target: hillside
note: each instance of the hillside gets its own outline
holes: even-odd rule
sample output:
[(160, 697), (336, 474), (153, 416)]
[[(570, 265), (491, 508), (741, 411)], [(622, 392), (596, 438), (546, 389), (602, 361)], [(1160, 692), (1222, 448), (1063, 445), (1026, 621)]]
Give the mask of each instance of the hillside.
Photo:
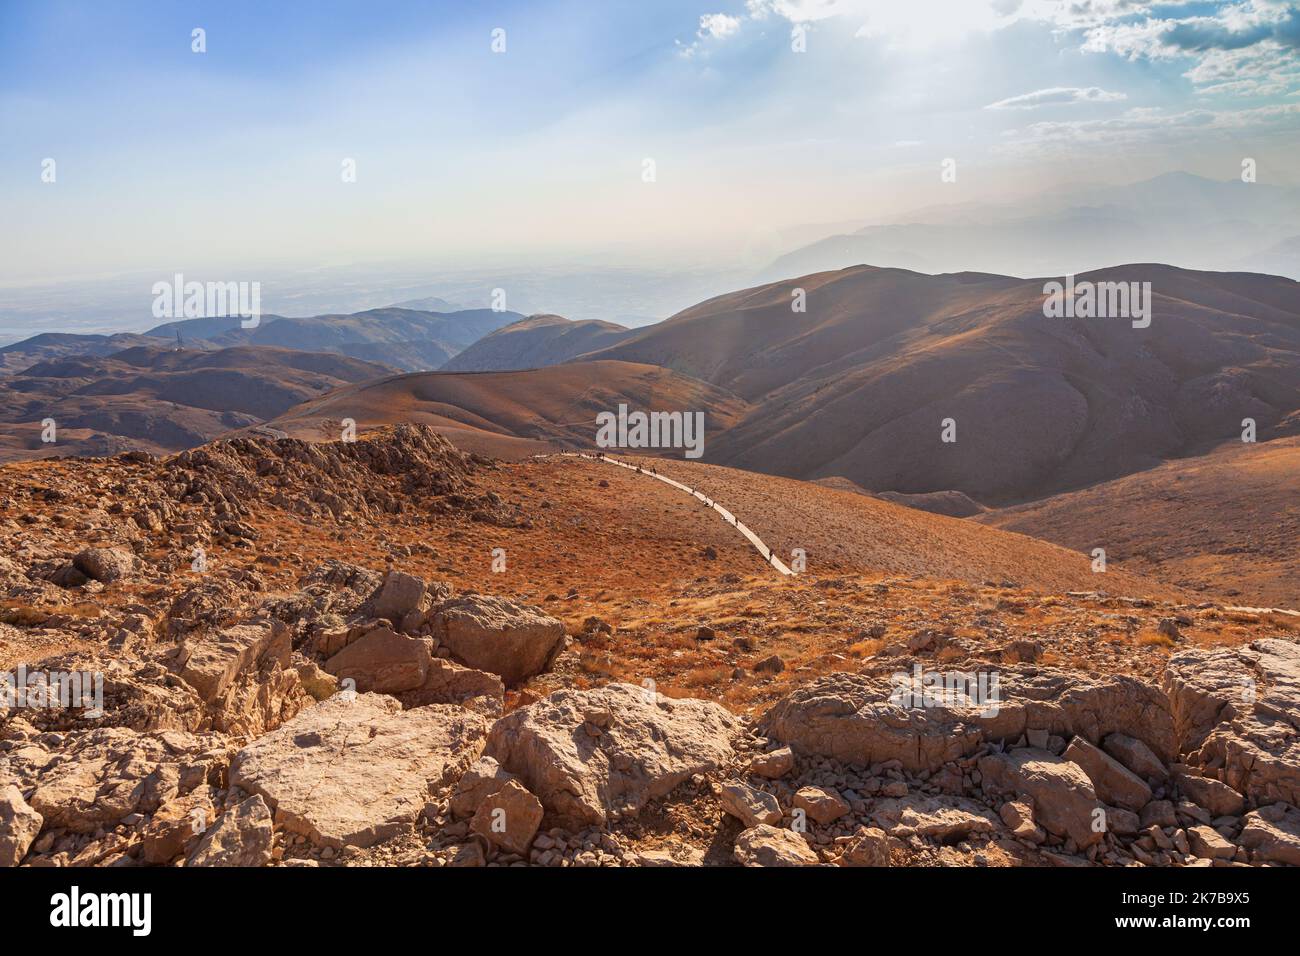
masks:
[[(1128, 265), (1077, 277), (1077, 281), (1151, 282), (1154, 316), (1148, 328), (1134, 328), (1128, 319), (1063, 319), (1043, 317), (1043, 281), (968, 273), (936, 276), (863, 266), (774, 283), (710, 299), (591, 357), (659, 364), (733, 391), (754, 406), (742, 422), (710, 443), (708, 461), (799, 478), (842, 476), (869, 490), (908, 493), (959, 491), (986, 505), (1022, 501), (1151, 468), (1166, 458), (1193, 454), (1240, 433), (1242, 418), (1255, 418), (1261, 440), (1295, 432), (1300, 401), (1300, 287), (1292, 280), (1242, 273), (1202, 273), (1160, 265)], [(956, 421), (956, 442), (941, 442), (942, 421)], [(806, 312), (791, 311), (798, 289), (806, 291)]]
[(748, 409), (747, 404), (721, 389), (659, 367), (621, 362), (603, 361), (565, 365), (528, 371), (467, 373), (432, 372), (393, 376), (344, 388), (307, 402), (275, 418), (269, 425), (293, 437), (336, 439), (342, 419), (351, 418), (361, 428), (405, 422), (431, 425), (464, 449), (510, 458), (568, 447), (594, 448), (597, 414), (625, 403), (633, 410), (705, 411), (706, 436), (711, 440), (714, 434), (734, 425)]
[[(268, 419), (312, 397), (350, 383), (366, 380), (392, 372), (388, 367), (339, 355), (272, 348), (241, 347), (201, 351), (160, 349), (156, 346), (136, 346), (104, 357), (80, 356), (41, 362), (0, 380), (0, 460), (78, 454), (110, 454), (135, 448), (153, 452), (174, 451), (200, 444), (226, 432)], [(57, 442), (42, 442), (42, 421), (55, 420)]]
[[(78, 356), (106, 356), (136, 346), (160, 347), (157, 339), (151, 336), (130, 333), (104, 334), (43, 333), (0, 348), (0, 376), (21, 371), (38, 362), (48, 362)], [(207, 343), (191, 343), (191, 348), (213, 348)]]
[(1206, 455), (1173, 461), (1113, 481), (984, 514), (972, 520), (1048, 540), (1080, 551), (1105, 546), (1109, 557), (1124, 562), (1125, 567), (1190, 589), (1229, 597), (1248, 605), (1300, 608), (1300, 438), (1291, 437), (1255, 444), (1228, 442)]
[(536, 315), (493, 331), (457, 354), (442, 367), (442, 371), (484, 371), (538, 368), (562, 363), (586, 353), (612, 345), (634, 334), (631, 330), (617, 324), (595, 320), (573, 321), (557, 315)]

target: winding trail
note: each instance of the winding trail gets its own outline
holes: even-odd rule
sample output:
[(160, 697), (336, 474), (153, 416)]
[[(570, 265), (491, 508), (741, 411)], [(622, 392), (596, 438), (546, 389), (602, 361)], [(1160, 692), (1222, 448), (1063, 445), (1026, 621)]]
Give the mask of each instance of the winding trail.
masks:
[(741, 533), (764, 559), (770, 567), (785, 576), (793, 576), (794, 572), (774, 554), (758, 535), (741, 522), (729, 511), (702, 493), (686, 485), (638, 466), (626, 463), (605, 455), (595, 455), (578, 452), (559, 452), (560, 457), (579, 457), (618, 466), (658, 480), (687, 493), (707, 505)]

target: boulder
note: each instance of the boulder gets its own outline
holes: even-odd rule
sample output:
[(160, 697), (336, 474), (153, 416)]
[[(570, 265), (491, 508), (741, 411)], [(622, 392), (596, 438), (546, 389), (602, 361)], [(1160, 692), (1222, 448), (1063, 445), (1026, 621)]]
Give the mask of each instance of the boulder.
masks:
[(1143, 780), (1120, 763), (1087, 741), (1077, 736), (1072, 739), (1063, 755), (1064, 758), (1079, 765), (1092, 781), (1097, 797), (1106, 803), (1138, 812), (1152, 799), (1152, 790)]
[(267, 865), (272, 859), (273, 837), (272, 815), (264, 799), (261, 795), (252, 795), (224, 813), (212, 828), (207, 830), (186, 862), (186, 866), (242, 867), (258, 867)]
[(1168, 770), (1152, 750), (1139, 740), (1122, 733), (1111, 733), (1103, 740), (1103, 749), (1126, 768), (1149, 783), (1153, 782), (1157, 783), (1165, 781), (1168, 777)]
[(453, 703), (468, 707), (489, 716), (498, 716), (503, 712), (505, 688), (503, 681), (497, 675), (463, 666), (446, 659), (434, 657), (430, 660), (424, 682), (420, 687), (397, 695), (404, 707), (416, 707), (434, 703)]
[(1216, 776), (1254, 806), (1283, 802), (1300, 805), (1300, 644), (1280, 639), (1261, 639), (1244, 646), (1212, 650), (1187, 650), (1168, 658), (1164, 683), (1169, 697), (1179, 749), (1190, 765), (1216, 769)]
[(778, 779), (789, 773), (794, 768), (794, 756), (792, 748), (787, 745), (760, 755), (754, 758), (750, 765), (750, 772), (769, 779)]
[(803, 837), (789, 830), (764, 824), (740, 832), (736, 839), (733, 854), (736, 861), (743, 866), (754, 867), (785, 867), (818, 865), (820, 861), (817, 855), (809, 846)]
[(426, 584), (422, 579), (399, 571), (389, 571), (385, 576), (379, 588), (369, 601), (374, 616), (387, 619), (395, 625), (400, 625), (404, 616), (418, 608), (426, 592)]
[(544, 814), (540, 801), (516, 780), (511, 779), (481, 802), (471, 821), (471, 830), (507, 852), (523, 855), (528, 852)]
[(1244, 812), (1245, 802), (1243, 795), (1220, 781), (1215, 779), (1188, 772), (1180, 772), (1175, 775), (1175, 780), (1181, 792), (1187, 799), (1208, 811), (1212, 817), (1227, 816), (1238, 816)]
[(1042, 750), (1023, 748), (1007, 754), (993, 754), (979, 759), (978, 766), (986, 793), (1023, 796), (1031, 799), (1036, 822), (1053, 835), (1073, 840), (1080, 848), (1099, 842), (1104, 834), (1093, 826), (1102, 817), (1095, 811), (1104, 810), (1086, 773), (1078, 765)]
[(699, 700), (666, 698), (636, 686), (616, 683), (592, 690), (562, 690), (507, 715), (493, 725), (485, 751), (510, 773), (514, 773), (560, 823), (577, 825), (602, 824), (613, 814), (635, 814), (650, 800), (664, 795), (695, 774), (715, 771), (734, 758), (732, 742), (741, 729), (740, 721), (718, 704)]
[(740, 820), (745, 827), (753, 827), (759, 824), (778, 824), (783, 817), (777, 797), (736, 780), (732, 780), (723, 783), (719, 788), (718, 799), (724, 811)]
[(1205, 825), (1199, 825), (1188, 828), (1187, 833), (1187, 838), (1191, 852), (1195, 856), (1202, 859), (1220, 859), (1229, 860), (1234, 857), (1237, 847), (1212, 828)]
[(998, 819), (982, 805), (965, 797), (913, 795), (899, 798), (888, 798), (877, 800), (872, 807), (872, 821), (888, 832), (915, 833), (942, 843), (954, 843), (976, 834), (991, 833), (998, 828)]
[(485, 755), (478, 758), (463, 774), (457, 784), (450, 801), (450, 809), (455, 817), (471, 817), (487, 797), (497, 792), (508, 782), (515, 779), (513, 775), (502, 769), (494, 758)]
[(149, 821), (142, 834), (142, 857), (146, 863), (157, 865), (167, 864), (190, 849), (213, 822), (216, 813), (205, 788), (199, 788), (186, 795), (174, 798), (163, 805)]
[(44, 822), (43, 816), (29, 806), (16, 786), (8, 785), (0, 789), (0, 867), (14, 867), (20, 863), (39, 834)]
[(813, 786), (805, 786), (798, 790), (793, 799), (793, 806), (804, 811), (807, 817), (819, 824), (828, 824), (848, 813), (851, 807), (839, 794), (825, 788)]
[(351, 679), (356, 683), (352, 689), (361, 693), (395, 694), (420, 688), (425, 682), (431, 658), (427, 645), (421, 640), (396, 633), (388, 627), (381, 627), (370, 631), (345, 647), (326, 661), (323, 669), (341, 681)]
[(1165, 698), (1158, 689), (1128, 676), (1094, 675), (1040, 668), (1001, 671), (996, 701), (973, 701), (960, 697), (936, 706), (906, 706), (897, 683), (863, 674), (835, 673), (816, 678), (776, 703), (763, 716), (760, 729), (771, 738), (793, 745), (796, 749), (862, 765), (897, 760), (904, 771), (934, 771), (946, 763), (974, 753), (986, 742), (1015, 741), (1028, 733), (1096, 741), (1118, 731), (1143, 740), (1157, 754), (1172, 755), (1173, 730)]
[(431, 796), (447, 789), (481, 753), (488, 722), (482, 716), (453, 705), (431, 705), (403, 711), (398, 701), (386, 695), (341, 693), (309, 708), (289, 722), (241, 750), (230, 763), (230, 784), (262, 796), (274, 813), (277, 824), (322, 846), (369, 846), (402, 831), (416, 820)]
[(79, 552), (73, 559), (73, 567), (88, 578), (104, 583), (113, 583), (131, 574), (137, 566), (137, 558), (131, 551), (121, 548), (113, 548), (93, 547)]
[(1252, 851), (1254, 860), (1300, 866), (1300, 810), (1280, 803), (1263, 807), (1246, 815), (1240, 839), (1240, 844)]
[(886, 867), (890, 865), (889, 838), (882, 829), (871, 827), (863, 827), (858, 830), (845, 848), (837, 862), (840, 866), (855, 867)]
[(499, 675), (507, 685), (513, 685), (547, 669), (565, 642), (564, 623), (540, 610), (498, 597), (470, 594), (446, 602), (439, 606), (432, 618), (434, 634), (456, 660), (470, 667)]

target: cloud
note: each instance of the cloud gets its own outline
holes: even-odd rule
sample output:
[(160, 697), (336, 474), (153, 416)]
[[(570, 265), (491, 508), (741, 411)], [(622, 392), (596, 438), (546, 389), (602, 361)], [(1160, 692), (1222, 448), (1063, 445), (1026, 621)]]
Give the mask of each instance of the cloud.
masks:
[(721, 39), (736, 33), (741, 27), (741, 19), (724, 13), (703, 14), (700, 18), (700, 27), (697, 35), (702, 38), (709, 37), (716, 39)]
[(1300, 103), (1285, 103), (1244, 110), (1219, 110), (1195, 109), (1170, 113), (1158, 108), (1132, 108), (1120, 116), (1107, 119), (1039, 122), (1006, 133), (1006, 145), (998, 151), (1022, 152), (1026, 149), (1050, 151), (1097, 145), (1108, 147), (1134, 146), (1156, 142), (1178, 142), (1193, 138), (1200, 141), (1216, 136), (1227, 138), (1242, 132), (1290, 131), (1300, 117)]
[(1103, 103), (1127, 100), (1127, 95), (1121, 92), (1110, 92), (1097, 87), (1055, 87), (1023, 94), (998, 101), (984, 108), (992, 110), (1031, 109), (1051, 105), (1066, 105), (1078, 103)]

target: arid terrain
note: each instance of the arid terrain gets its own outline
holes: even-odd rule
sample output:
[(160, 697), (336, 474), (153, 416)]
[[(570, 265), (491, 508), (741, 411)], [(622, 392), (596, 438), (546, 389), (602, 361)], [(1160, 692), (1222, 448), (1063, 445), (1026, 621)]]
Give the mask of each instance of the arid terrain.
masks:
[[(1300, 863), (1300, 617), (1190, 592), (1118, 560), (1097, 574), (1085, 554), (995, 528), (813, 484), (668, 459), (627, 459), (643, 472), (569, 454), (502, 462), (459, 451), (426, 424), (367, 429), (353, 442), (237, 436), (162, 459), (138, 452), (103, 459), (34, 461), (0, 467), (0, 666), (33, 674), (103, 673), (102, 712), (35, 706), (9, 709), (0, 730), (0, 862), (33, 866), (245, 865), (608, 866), (632, 865), (1263, 866)], [(807, 567), (788, 576), (701, 500), (655, 479), (652, 469), (723, 503), (785, 561), (804, 548)]]

